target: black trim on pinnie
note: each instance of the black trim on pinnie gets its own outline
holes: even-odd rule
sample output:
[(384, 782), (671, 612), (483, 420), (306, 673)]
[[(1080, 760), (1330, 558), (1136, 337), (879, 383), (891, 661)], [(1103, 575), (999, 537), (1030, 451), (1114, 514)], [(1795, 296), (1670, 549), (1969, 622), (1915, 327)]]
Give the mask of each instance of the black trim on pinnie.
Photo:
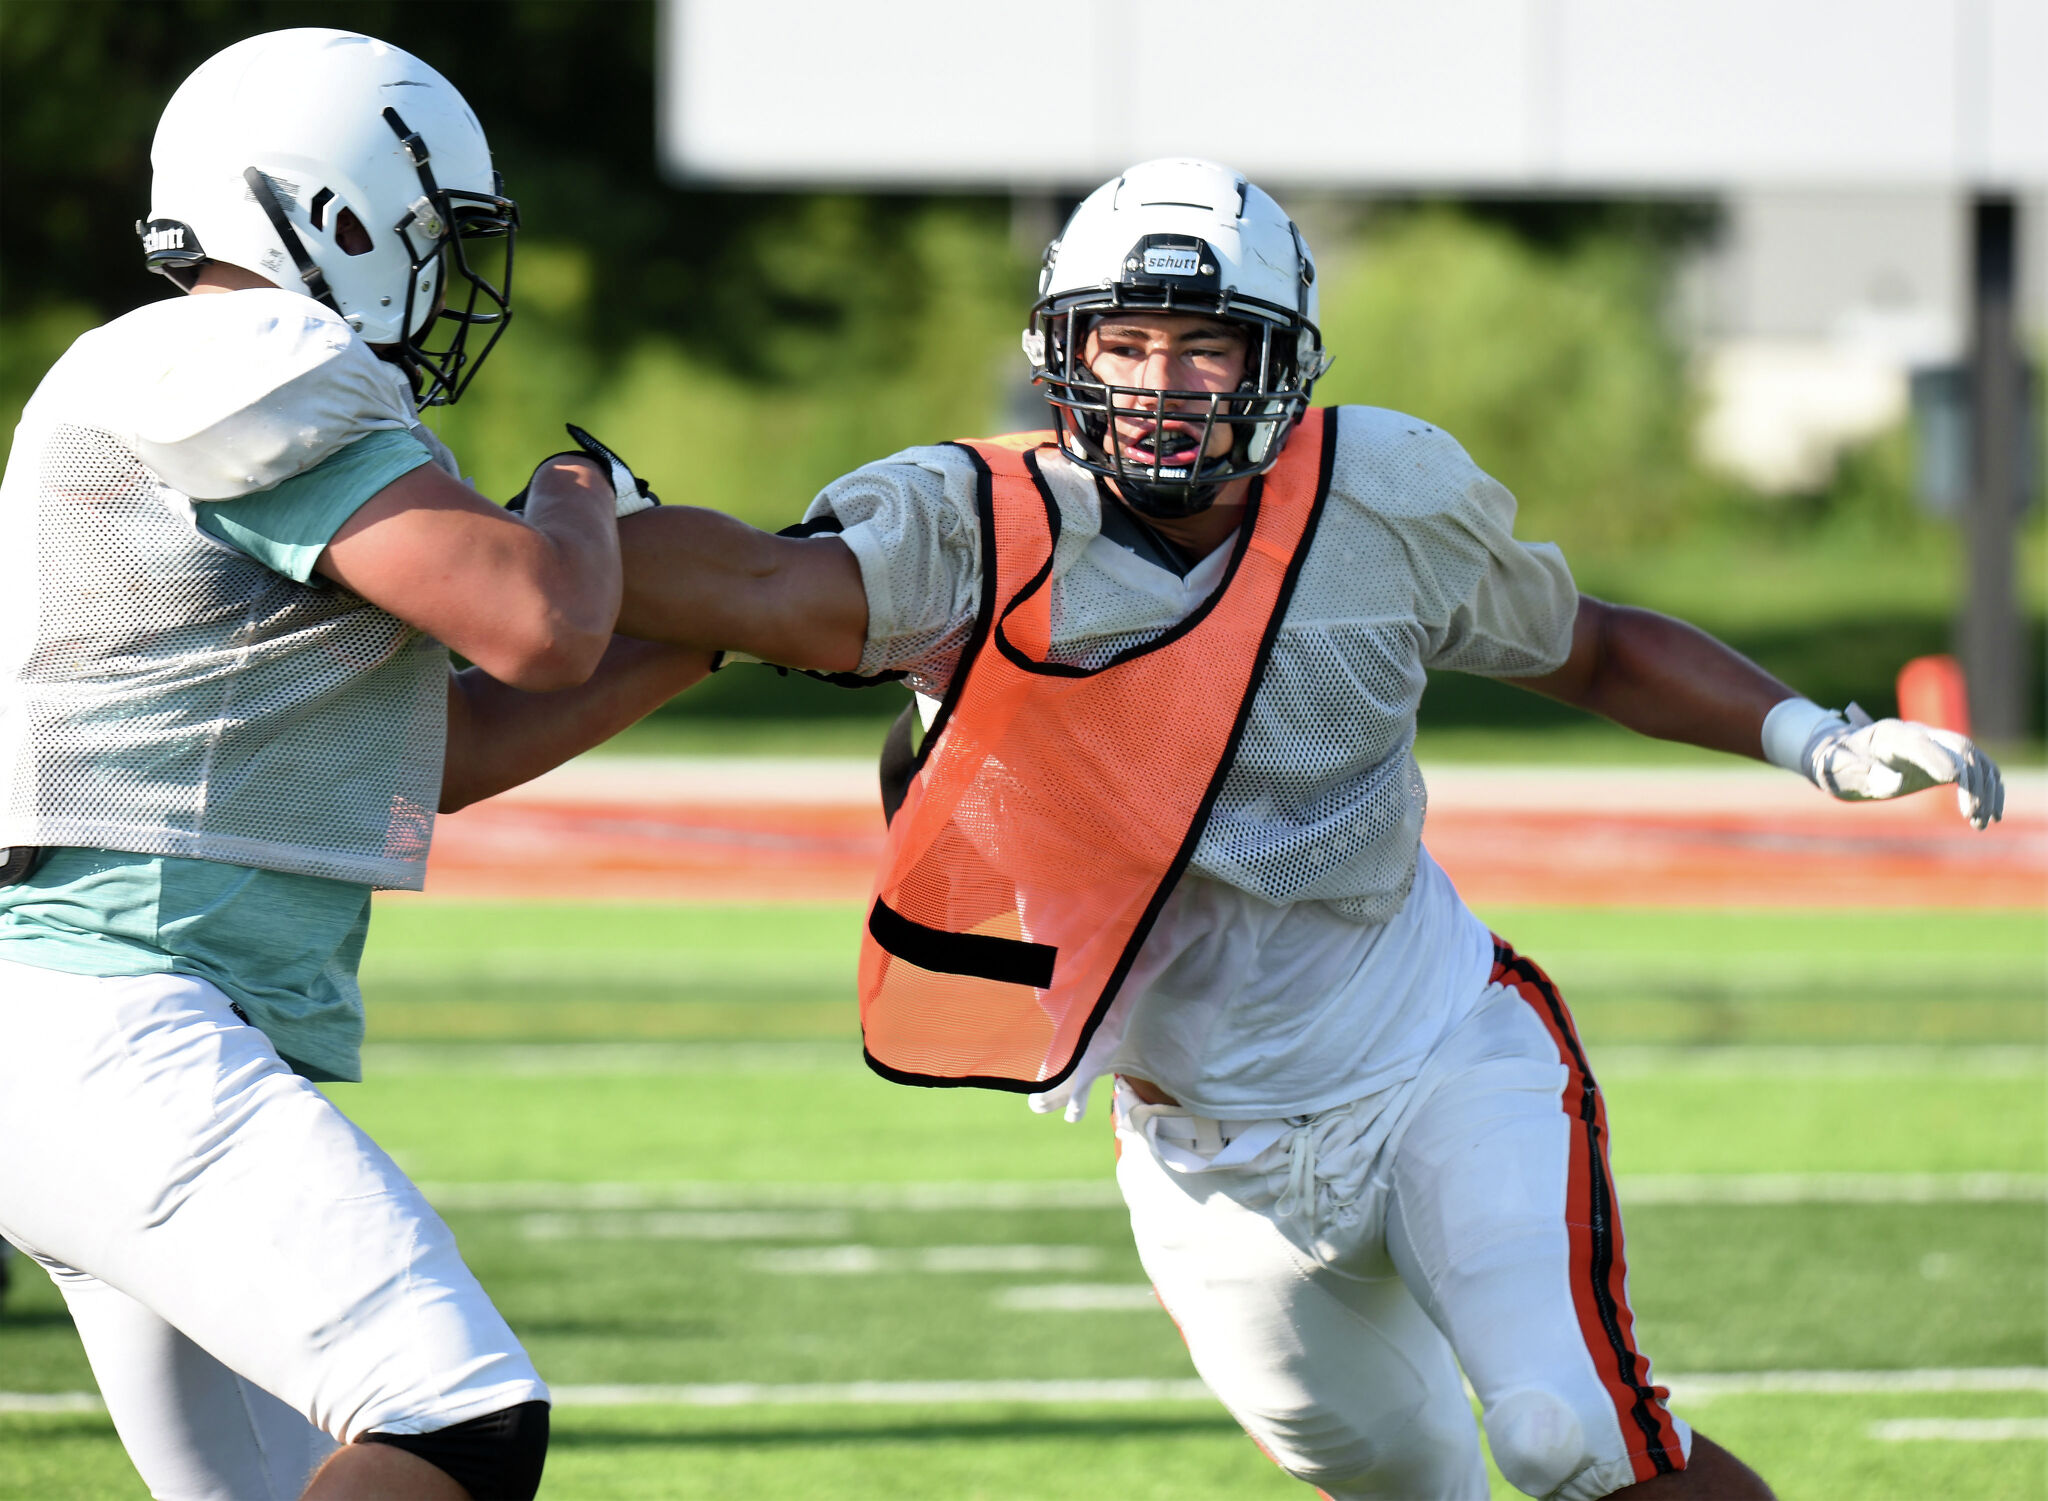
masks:
[(1559, 1036), (1564, 1039), (1581, 1086), (1579, 1121), (1586, 1140), (1589, 1184), (1589, 1225), (1592, 1243), (1591, 1272), (1595, 1304), (1619, 1374), (1636, 1398), (1630, 1409), (1630, 1418), (1649, 1441), (1648, 1453), (1658, 1474), (1676, 1470), (1666, 1451), (1667, 1437), (1652, 1407), (1657, 1400), (1654, 1390), (1640, 1378), (1642, 1356), (1632, 1348), (1619, 1326), (1618, 1309), (1610, 1287), (1615, 1257), (1615, 1199), (1599, 1128), (1599, 1090), (1559, 991), (1539, 968), (1505, 944), (1495, 940), (1495, 964), (1531, 986), (1542, 999)]
[(917, 703), (914, 697), (892, 723), (885, 737), (878, 764), (879, 789), (886, 826), (891, 824), (906, 798), (918, 752), (913, 741), (918, 715)]
[(926, 732), (910, 767), (911, 778), (922, 769), (951, 718), (971, 668), (989, 638), (995, 611), (999, 579), (996, 563), (992, 474), (984, 458), (969, 444), (955, 443), (969, 458), (976, 472), (976, 513), (981, 539), (981, 590), (974, 625), (952, 673), (938, 711)]
[(1295, 589), (1314, 543), (1333, 478), (1339, 424), (1337, 407), (1326, 410), (1316, 489), (1311, 511), (1278, 595), (1222, 757), (1192, 821), (1184, 844), (1155, 892), (1101, 998), (1077, 1039), (1073, 1060), (1059, 1077), (1063, 1080), (1079, 1062), (1125, 980), (1161, 910), (1172, 893), (1198, 845), (1234, 760)]
[(1258, 518), (1265, 476), (1253, 478), (1244, 515), (1225, 572), (1217, 587), (1186, 617), (1151, 640), (1133, 645), (1094, 668), (1034, 660), (1010, 641), (1003, 624), (1032, 596), (1049, 585), (1053, 558), (1060, 537), (1061, 515), (1034, 453), (1025, 455), (1025, 461), (1046, 508), (1049, 532), (1047, 561), (1002, 610), (993, 634), (998, 650), (1022, 671), (1039, 675), (1078, 678), (1092, 676), (1170, 645), (1203, 624), (1234, 580), (1246, 554)]
[(928, 971), (1041, 988), (1051, 986), (1057, 955), (1055, 946), (988, 935), (960, 934), (922, 924), (897, 912), (878, 897), (867, 922), (870, 934), (886, 952)]

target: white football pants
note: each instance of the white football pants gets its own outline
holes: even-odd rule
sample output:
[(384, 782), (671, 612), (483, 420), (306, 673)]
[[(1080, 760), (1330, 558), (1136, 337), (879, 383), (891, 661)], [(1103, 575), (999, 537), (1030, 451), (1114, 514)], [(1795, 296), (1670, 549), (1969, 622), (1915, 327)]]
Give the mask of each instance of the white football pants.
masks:
[(1310, 1117), (1225, 1123), (1143, 1103), (1119, 1080), (1115, 1096), (1120, 1182), (1143, 1263), (1207, 1384), (1280, 1466), (1337, 1501), (1484, 1501), (1489, 1488), (1459, 1367), (1477, 1392), (1496, 1464), (1527, 1495), (1589, 1501), (1684, 1464), (1691, 1430), (1669, 1414), (1633, 1339), (1619, 1220), (1607, 1166), (1605, 1116), (1562, 1005), (1539, 973), (1502, 946), (1492, 981), (1473, 1012), (1443, 1040), (1418, 1080)]
[(0, 1232), (45, 1267), (65, 1295), (122, 1443), (159, 1501), (292, 1501), (326, 1453), (366, 1432), (424, 1433), (548, 1395), (526, 1355), (459, 1256), (449, 1230), (395, 1164), (310, 1083), (292, 1074), (259, 1031), (241, 1021), (215, 986), (187, 977), (100, 978), (0, 964)]

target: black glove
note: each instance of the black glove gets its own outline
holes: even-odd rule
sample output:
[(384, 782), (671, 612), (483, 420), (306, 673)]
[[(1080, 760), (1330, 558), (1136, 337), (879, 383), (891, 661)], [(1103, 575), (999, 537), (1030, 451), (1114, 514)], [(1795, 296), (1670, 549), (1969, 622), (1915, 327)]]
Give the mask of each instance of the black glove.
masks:
[[(612, 484), (616, 501), (616, 515), (621, 517), (662, 504), (644, 480), (639, 479), (615, 453), (583, 429), (573, 424), (564, 424), (567, 432), (579, 449), (552, 454), (536, 465), (534, 473), (560, 458), (587, 458), (595, 460)], [(532, 481), (530, 476), (528, 483), (506, 505), (506, 509), (523, 513)]]

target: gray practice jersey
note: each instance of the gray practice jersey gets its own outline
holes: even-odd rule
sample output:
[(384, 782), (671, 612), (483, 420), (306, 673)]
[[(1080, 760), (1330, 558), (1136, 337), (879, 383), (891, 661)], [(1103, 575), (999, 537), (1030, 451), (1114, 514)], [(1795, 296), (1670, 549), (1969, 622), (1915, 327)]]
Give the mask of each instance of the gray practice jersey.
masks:
[[(1232, 766), (1191, 861), (1190, 872), (1274, 904), (1316, 902), (1355, 924), (1383, 924), (1399, 911), (1414, 879), (1427, 793), (1413, 754), (1415, 714), (1428, 669), (1452, 669), (1492, 676), (1538, 675), (1558, 668), (1568, 654), (1578, 595), (1558, 549), (1513, 538), (1514, 500), (1445, 433), (1413, 417), (1377, 408), (1340, 407), (1332, 488)], [(979, 606), (981, 538), (976, 513), (976, 469), (966, 452), (952, 445), (915, 448), (855, 471), (823, 491), (807, 514), (836, 516), (860, 565), (870, 610), (862, 674), (902, 669), (921, 693), (944, 694)], [(1049, 450), (1042, 468), (1062, 514), (1052, 593), (1053, 659), (1089, 667), (1178, 623), (1215, 587), (1230, 549), (1218, 549), (1181, 579), (1104, 537), (1094, 478)]]
[(284, 576), (200, 530), (194, 507), (262, 492), (312, 468), (348, 444), (380, 430), (410, 430), (451, 470), (445, 451), (420, 429), (401, 373), (377, 358), (335, 314), (295, 292), (254, 290), (153, 303), (81, 338), (46, 377), (22, 415), (0, 494), (0, 843), (81, 846), (210, 860), (383, 887), (420, 886), (443, 767), (447, 651), (401, 620), (339, 589)]

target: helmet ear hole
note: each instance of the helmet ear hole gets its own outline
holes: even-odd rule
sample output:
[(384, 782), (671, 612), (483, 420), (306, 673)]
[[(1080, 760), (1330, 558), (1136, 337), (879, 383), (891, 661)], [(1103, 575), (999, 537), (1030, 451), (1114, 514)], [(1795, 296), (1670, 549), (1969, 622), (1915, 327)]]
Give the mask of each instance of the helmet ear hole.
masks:
[(151, 149), (150, 217), (139, 230), (147, 268), (183, 280), (204, 260), (248, 268), (286, 291), (305, 290), (370, 344), (418, 376), (418, 404), (448, 404), (459, 398), (509, 321), (512, 249), (519, 221), (474, 113), (452, 84), (417, 56), (353, 31), (296, 25), (243, 39), (198, 66), (165, 104)]
[(352, 257), (368, 254), (375, 248), (373, 238), (352, 209), (344, 206), (335, 217), (335, 244), (346, 254)]

